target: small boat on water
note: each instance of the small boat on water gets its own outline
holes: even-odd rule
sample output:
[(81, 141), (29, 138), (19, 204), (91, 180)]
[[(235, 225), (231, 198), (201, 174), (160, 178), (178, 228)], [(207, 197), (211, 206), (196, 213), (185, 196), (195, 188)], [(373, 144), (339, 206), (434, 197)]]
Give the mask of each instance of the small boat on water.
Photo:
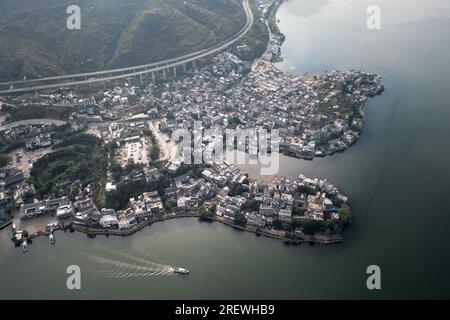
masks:
[(53, 244), (55, 244), (55, 238), (53, 232), (49, 234), (50, 243)]
[(178, 268), (174, 268), (174, 273), (183, 274), (189, 274), (189, 270), (184, 268), (176, 267)]
[(28, 245), (27, 240), (24, 240), (22, 243), (22, 248), (23, 252), (27, 252), (28, 250)]

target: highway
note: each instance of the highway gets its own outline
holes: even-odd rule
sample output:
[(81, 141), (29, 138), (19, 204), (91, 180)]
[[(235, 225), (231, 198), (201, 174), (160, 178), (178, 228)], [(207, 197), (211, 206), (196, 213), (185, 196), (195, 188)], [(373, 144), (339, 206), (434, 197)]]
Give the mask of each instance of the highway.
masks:
[[(27, 80), (0, 83), (0, 95), (4, 95), (16, 93), (29, 92), (65, 87), (71, 87), (81, 85), (91, 85), (94, 83), (104, 82), (136, 77), (159, 71), (171, 69), (208, 56), (221, 51), (234, 43), (243, 37), (252, 27), (254, 19), (248, 0), (243, 0), (243, 6), (246, 16), (246, 22), (239, 32), (230, 38), (210, 48), (201, 50), (175, 58), (148, 64), (131, 67), (93, 72), (67, 75)], [(44, 84), (36, 84), (39, 82), (44, 82)]]

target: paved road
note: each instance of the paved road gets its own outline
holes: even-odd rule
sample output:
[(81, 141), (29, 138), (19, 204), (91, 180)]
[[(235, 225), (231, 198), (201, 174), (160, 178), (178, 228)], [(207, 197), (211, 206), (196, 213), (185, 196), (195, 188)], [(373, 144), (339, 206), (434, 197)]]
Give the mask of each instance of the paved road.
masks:
[[(273, 14), (276, 14), (276, 9), (278, 8), (279, 2), (276, 2), (274, 6), (272, 7), (271, 11), (268, 15), (267, 18), (264, 23), (265, 23), (267, 29), (269, 34), (269, 40), (267, 44), (266, 48), (264, 52), (259, 58), (255, 59), (255, 60), (252, 66), (252, 71), (255, 71), (260, 62), (264, 59), (264, 57), (271, 47), (271, 44), (273, 36), (271, 29), (269, 25), (270, 19), (272, 18)], [(267, 3), (266, 5), (265, 9), (266, 7), (267, 9)]]
[[(94, 83), (117, 80), (140, 76), (155, 72), (172, 68), (191, 62), (218, 52), (233, 44), (240, 39), (249, 31), (253, 24), (254, 18), (248, 0), (243, 0), (243, 5), (246, 15), (246, 22), (242, 29), (235, 35), (229, 39), (214, 46), (212, 48), (200, 50), (190, 54), (175, 58), (149, 64), (125, 68), (78, 74), (45, 78), (30, 80), (0, 83), (0, 86), (7, 89), (0, 90), (0, 95), (34, 91), (64, 87), (68, 87), (82, 85), (89, 85)], [(53, 82), (57, 82), (55, 83), (40, 85), (33, 85), (33, 83), (40, 82)], [(67, 82), (63, 81), (70, 80)]]
[[(160, 146), (160, 148), (163, 153), (163, 154), (158, 161), (166, 161), (171, 159), (172, 155), (172, 148), (175, 146), (169, 146), (166, 141), (166, 140), (161, 134), (159, 130), (157, 129), (152, 121), (148, 121), (149, 127), (158, 142)], [(158, 126), (158, 123), (156, 123), (156, 126)], [(169, 143), (172, 144), (172, 142)]]

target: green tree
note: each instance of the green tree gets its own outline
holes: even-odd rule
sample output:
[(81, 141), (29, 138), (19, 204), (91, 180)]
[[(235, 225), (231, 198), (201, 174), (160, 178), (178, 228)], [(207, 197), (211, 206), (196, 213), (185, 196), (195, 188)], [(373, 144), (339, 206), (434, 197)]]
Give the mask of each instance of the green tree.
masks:
[(321, 232), (325, 230), (325, 225), (323, 221), (312, 220), (308, 220), (303, 223), (303, 227), (304, 233), (309, 235), (313, 235), (317, 232)]
[(302, 225), (300, 221), (298, 220), (292, 220), (289, 224), (287, 229), (291, 232), (295, 232), (296, 228), (300, 227)]
[(276, 218), (273, 222), (273, 227), (278, 230), (282, 230), (283, 228), (283, 224), (281, 220), (277, 219)]
[(253, 199), (249, 199), (245, 201), (243, 205), (243, 210), (250, 211), (258, 211), (259, 209), (260, 201)]
[(71, 186), (70, 191), (70, 195), (72, 199), (76, 199), (74, 198), (79, 195), (80, 191), (80, 190), (79, 186), (75, 184), (76, 185)]
[(9, 161), (9, 157), (5, 154), (0, 154), (0, 168), (1, 168), (5, 167), (8, 163)]
[(301, 193), (305, 193), (309, 195), (314, 195), (316, 194), (318, 190), (316, 188), (312, 188), (305, 186), (300, 186), (297, 188), (297, 192)]
[(229, 187), (229, 190), (228, 195), (231, 196), (241, 195), (245, 190), (245, 189), (241, 183), (237, 182), (232, 182)]
[(120, 182), (122, 175), (122, 168), (117, 162), (113, 162), (111, 166), (111, 170), (113, 178), (116, 182)]
[(147, 128), (143, 129), (143, 134), (147, 137), (151, 138), (152, 140), (154, 137), (154, 136), (151, 130)]
[(154, 161), (158, 160), (160, 156), (160, 149), (158, 144), (154, 144), (151, 148), (150, 155), (151, 160)]
[(200, 219), (212, 219), (214, 212), (211, 210), (203, 206), (202, 206), (198, 208), (198, 212)]
[(117, 190), (111, 191), (106, 194), (105, 207), (112, 208), (118, 210), (125, 208), (128, 204), (130, 198), (135, 198), (145, 192), (157, 191), (158, 185), (156, 184), (148, 184), (144, 181), (129, 181), (127, 182), (118, 184)]
[(351, 219), (350, 209), (349, 209), (348, 205), (344, 204), (339, 211), (339, 218), (343, 223), (345, 225), (349, 223), (350, 223)]
[(333, 197), (332, 200), (333, 204), (338, 207), (342, 207), (344, 205), (344, 201), (336, 197)]
[(175, 118), (175, 114), (173, 112), (169, 111), (168, 113), (167, 111), (166, 118), (170, 120), (174, 120)]
[(234, 116), (229, 120), (229, 124), (232, 126), (236, 126), (242, 123), (241, 122), (241, 121), (238, 116)]
[(238, 214), (237, 212), (234, 218), (234, 223), (239, 226), (245, 226), (247, 224), (247, 220), (244, 214), (239, 212)]
[(174, 198), (172, 197), (166, 200), (164, 205), (165, 205), (166, 210), (170, 211), (171, 210), (177, 206), (177, 200)]

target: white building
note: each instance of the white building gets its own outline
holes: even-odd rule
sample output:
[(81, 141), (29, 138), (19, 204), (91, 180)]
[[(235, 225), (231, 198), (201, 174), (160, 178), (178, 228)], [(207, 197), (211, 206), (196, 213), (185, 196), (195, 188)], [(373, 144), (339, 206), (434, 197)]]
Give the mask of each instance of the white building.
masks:
[(106, 228), (110, 228), (119, 224), (119, 222), (116, 215), (103, 215), (100, 220), (99, 222), (102, 227)]
[(113, 191), (117, 190), (117, 189), (116, 185), (112, 184), (114, 183), (108, 182), (107, 181), (106, 186), (105, 188), (107, 192)]
[(279, 209), (278, 216), (279, 220), (287, 222), (290, 222), (292, 217), (292, 212), (288, 210), (282, 209), (280, 211)]
[(66, 205), (62, 205), (58, 207), (57, 211), (56, 216), (61, 219), (71, 217), (74, 213), (74, 209), (71, 203)]

